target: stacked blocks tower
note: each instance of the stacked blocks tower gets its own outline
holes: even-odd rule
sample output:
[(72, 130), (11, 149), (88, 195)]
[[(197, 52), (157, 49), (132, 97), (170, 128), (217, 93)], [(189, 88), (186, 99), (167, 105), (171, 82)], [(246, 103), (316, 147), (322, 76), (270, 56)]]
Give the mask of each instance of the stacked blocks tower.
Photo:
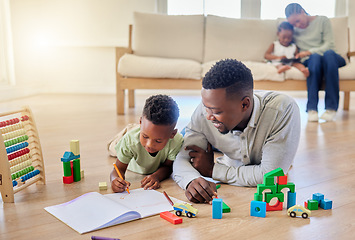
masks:
[(223, 200), (219, 198), (214, 198), (212, 201), (212, 218), (215, 219), (220, 219), (222, 218), (223, 208)]
[(324, 209), (325, 210), (332, 209), (332, 201), (324, 198), (324, 194), (320, 193), (314, 193), (311, 200), (306, 201), (304, 206), (310, 210), (318, 210), (319, 208), (319, 207)]
[(80, 153), (79, 142), (78, 140), (71, 140), (70, 143), (70, 152), (65, 152), (61, 160), (63, 163), (63, 175), (64, 173), (63, 179), (63, 183), (68, 184), (72, 183), (73, 182), (77, 182), (81, 180), (80, 158)]
[[(284, 194), (282, 191), (284, 188), (288, 188), (289, 190), (287, 194), (287, 208), (293, 207), (296, 203), (296, 199), (295, 184), (287, 181), (287, 175), (284, 174), (282, 168), (278, 168), (265, 174), (263, 178), (263, 183), (257, 185), (257, 191), (254, 195), (254, 199), (253, 204), (251, 204), (251, 213), (253, 212), (252, 216), (261, 215), (254, 212), (252, 206), (255, 206), (256, 202), (265, 202), (266, 207), (266, 211), (275, 211), (283, 209), (283, 204), (285, 199)], [(273, 198), (277, 198), (276, 204), (270, 206), (270, 202)], [(270, 191), (264, 191), (268, 189)], [(257, 207), (260, 208), (260, 206)], [(275, 180), (276, 177), (276, 182)]]
[(0, 190), (3, 202), (7, 203), (14, 202), (14, 194), (35, 183), (40, 184), (45, 184), (45, 173), (44, 164), (40, 142), (35, 122), (31, 111), (27, 106), (21, 109), (4, 113), (0, 113)]

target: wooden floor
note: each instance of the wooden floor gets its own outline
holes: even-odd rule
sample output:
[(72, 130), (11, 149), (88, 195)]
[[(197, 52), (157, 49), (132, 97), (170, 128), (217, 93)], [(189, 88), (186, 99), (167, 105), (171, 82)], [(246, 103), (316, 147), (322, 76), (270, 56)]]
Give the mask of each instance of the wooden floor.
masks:
[[(115, 159), (108, 156), (106, 145), (110, 138), (129, 123), (138, 121), (146, 95), (142, 94), (136, 97), (137, 108), (129, 110), (126, 116), (115, 115), (115, 95), (41, 95), (0, 103), (0, 112), (14, 109), (24, 105), (29, 105), (33, 112), (39, 132), (44, 157), (47, 183), (43, 185), (33, 185), (15, 194), (15, 203), (0, 204), (0, 239), (90, 239), (91, 235), (114, 237), (122, 239), (272, 239), (354, 239), (355, 227), (354, 215), (355, 207), (355, 97), (351, 98), (351, 108), (349, 112), (338, 111), (336, 122), (326, 123), (307, 123), (305, 111), (305, 94), (293, 94), (300, 106), (302, 114), (302, 126), (301, 141), (293, 167), (289, 173), (289, 181), (296, 183), (297, 203), (301, 204), (317, 192), (324, 193), (326, 198), (333, 200), (333, 209), (313, 211), (310, 219), (292, 219), (286, 215), (286, 210), (275, 212), (268, 212), (266, 218), (250, 217), (250, 203), (257, 188), (236, 187), (224, 185), (218, 191), (219, 195), (232, 209), (231, 213), (224, 214), (221, 220), (211, 219), (211, 205), (201, 204), (193, 205), (200, 210), (197, 218), (192, 219), (184, 218), (183, 224), (173, 225), (157, 216), (147, 218), (111, 227), (91, 233), (80, 235), (45, 211), (43, 208), (68, 201), (90, 191), (99, 191), (98, 182), (109, 181), (109, 173)], [(72, 138), (80, 140), (81, 165), (85, 172), (85, 177), (82, 181), (68, 185), (62, 183), (63, 170), (60, 159), (65, 151), (69, 151), (69, 142)], [(178, 126), (180, 130), (189, 121), (189, 117), (200, 100), (199, 93), (187, 96), (173, 95), (181, 108), (181, 117)], [(171, 196), (185, 200), (184, 191), (177, 186), (171, 178), (163, 182), (160, 191), (166, 190)], [(127, 178), (132, 184), (131, 189), (140, 188), (139, 183), (143, 176), (128, 172)], [(100, 193), (111, 193), (111, 189)], [(322, 100), (320, 104), (322, 110)]]

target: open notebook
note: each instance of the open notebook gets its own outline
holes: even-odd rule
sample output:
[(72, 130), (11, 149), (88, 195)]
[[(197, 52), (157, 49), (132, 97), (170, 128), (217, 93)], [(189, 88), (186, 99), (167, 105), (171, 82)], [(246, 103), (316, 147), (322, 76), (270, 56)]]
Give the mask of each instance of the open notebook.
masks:
[[(44, 208), (48, 212), (75, 230), (81, 234), (122, 223), (158, 214), (164, 211), (171, 211), (173, 208), (163, 194), (154, 190), (144, 190), (141, 188), (139, 189), (131, 190), (129, 195), (127, 192), (109, 194), (103, 195), (97, 192), (90, 192), (70, 201), (65, 203)], [(180, 202), (182, 201), (172, 198), (174, 202)]]

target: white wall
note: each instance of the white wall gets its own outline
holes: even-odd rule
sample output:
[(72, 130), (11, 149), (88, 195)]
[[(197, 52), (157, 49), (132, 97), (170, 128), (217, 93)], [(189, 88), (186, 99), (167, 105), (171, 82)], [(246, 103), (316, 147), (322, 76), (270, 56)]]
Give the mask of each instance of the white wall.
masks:
[(17, 96), (47, 92), (109, 93), (115, 93), (115, 81), (114, 46), (127, 46), (128, 30), (128, 25), (133, 23), (133, 11), (150, 12), (156, 12), (156, 0), (10, 0), (10, 5), (14, 52), (16, 89), (10, 94), (0, 94), (0, 101), (10, 95)]

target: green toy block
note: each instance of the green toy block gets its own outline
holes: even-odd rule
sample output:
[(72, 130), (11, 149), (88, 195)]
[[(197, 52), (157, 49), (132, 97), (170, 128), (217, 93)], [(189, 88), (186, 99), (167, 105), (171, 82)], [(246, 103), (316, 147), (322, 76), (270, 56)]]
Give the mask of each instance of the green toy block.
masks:
[(264, 190), (265, 190), (269, 189), (272, 193), (276, 193), (277, 187), (276, 185), (270, 185), (268, 186), (264, 184), (258, 184), (257, 187), (257, 194), (262, 194)]
[(266, 203), (270, 203), (271, 199), (273, 199), (275, 197), (277, 198), (279, 202), (284, 202), (284, 195), (281, 191), (280, 193), (265, 193), (265, 199)]
[(69, 162), (63, 162), (63, 168), (64, 176), (65, 176), (67, 177), (72, 175), (71, 170), (71, 163)]
[(307, 204), (307, 208), (310, 210), (318, 210), (318, 203), (319, 205), (318, 201), (314, 200), (308, 200)]
[(227, 213), (231, 211), (230, 207), (226, 204), (223, 202), (222, 209), (222, 213)]
[(264, 180), (265, 178), (266, 177), (271, 177), (280, 176), (284, 176), (284, 172), (283, 172), (282, 168), (278, 167), (280, 168), (278, 168), (269, 172), (264, 175)]
[(289, 191), (292, 193), (296, 192), (295, 191), (295, 184), (291, 182), (290, 182), (285, 185), (277, 185), (277, 192), (281, 192), (281, 190), (285, 188), (289, 188)]
[(254, 200), (257, 201), (263, 201), (263, 195), (262, 194), (254, 193)]
[(275, 178), (273, 177), (266, 177), (264, 176), (263, 184), (268, 185), (274, 185), (275, 183)]
[(73, 161), (73, 174), (74, 182), (77, 182), (81, 180), (81, 175), (80, 171), (81, 173), (80, 164), (80, 159), (76, 159), (74, 160)]

